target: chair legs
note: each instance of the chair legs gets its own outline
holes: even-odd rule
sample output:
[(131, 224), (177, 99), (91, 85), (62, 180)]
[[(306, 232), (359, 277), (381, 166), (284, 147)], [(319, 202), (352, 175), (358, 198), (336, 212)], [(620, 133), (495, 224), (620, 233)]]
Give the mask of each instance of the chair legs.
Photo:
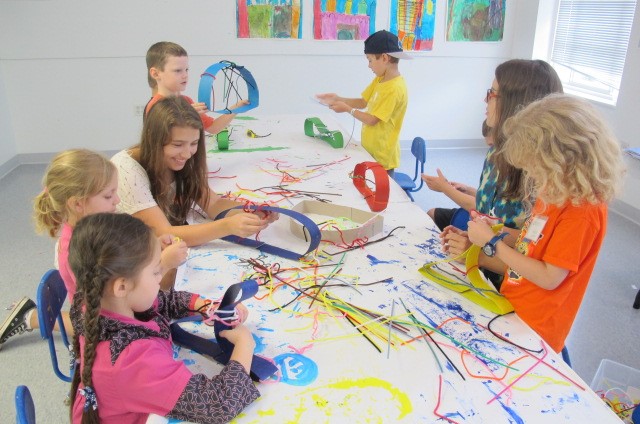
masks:
[(412, 202), (416, 202), (415, 201), (410, 191), (405, 190), (405, 192), (411, 200)]
[(561, 351), (562, 358), (566, 364), (570, 367), (572, 366), (571, 363), (568, 350), (566, 346)]

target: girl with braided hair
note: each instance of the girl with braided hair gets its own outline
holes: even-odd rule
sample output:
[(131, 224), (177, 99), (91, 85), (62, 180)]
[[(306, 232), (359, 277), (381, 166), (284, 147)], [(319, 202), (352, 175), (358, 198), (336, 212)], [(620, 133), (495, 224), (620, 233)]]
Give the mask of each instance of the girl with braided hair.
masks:
[(251, 332), (242, 324), (220, 333), (235, 345), (230, 361), (217, 376), (210, 378), (202, 374), (191, 374), (183, 362), (174, 360), (168, 320), (185, 317), (202, 306), (202, 299), (193, 293), (159, 290), (161, 277), (160, 246), (151, 229), (138, 219), (126, 214), (99, 213), (84, 218), (76, 226), (70, 244), (70, 266), (77, 278), (77, 290), (71, 311), (71, 318), (75, 330), (74, 349), (80, 360), (73, 379), (71, 415), (72, 423), (144, 423), (150, 413), (198, 423), (217, 423), (229, 421), (260, 395), (248, 375), (255, 345)]

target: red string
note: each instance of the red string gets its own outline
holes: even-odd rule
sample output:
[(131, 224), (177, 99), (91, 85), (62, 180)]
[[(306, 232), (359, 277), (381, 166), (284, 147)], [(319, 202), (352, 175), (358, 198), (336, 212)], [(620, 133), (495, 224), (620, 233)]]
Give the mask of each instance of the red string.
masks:
[(434, 414), (440, 418), (454, 424), (458, 424), (457, 422), (437, 412), (441, 402), (442, 392), (442, 375), (439, 375), (438, 396), (436, 405), (433, 411)]

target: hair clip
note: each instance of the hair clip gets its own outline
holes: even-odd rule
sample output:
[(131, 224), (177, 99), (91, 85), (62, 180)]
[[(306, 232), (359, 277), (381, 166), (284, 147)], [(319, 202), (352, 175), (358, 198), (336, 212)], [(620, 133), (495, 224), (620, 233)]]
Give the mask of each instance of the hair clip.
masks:
[(84, 410), (86, 413), (91, 407), (95, 411), (98, 407), (97, 398), (94, 390), (89, 386), (85, 386), (84, 389), (77, 389), (80, 395), (85, 397)]

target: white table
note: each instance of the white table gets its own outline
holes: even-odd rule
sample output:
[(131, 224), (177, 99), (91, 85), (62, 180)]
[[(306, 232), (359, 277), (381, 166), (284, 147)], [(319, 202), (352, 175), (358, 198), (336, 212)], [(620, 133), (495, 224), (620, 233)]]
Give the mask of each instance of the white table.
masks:
[[(513, 313), (497, 320), (494, 329), (521, 346), (546, 350), (546, 355), (532, 355), (493, 336), (484, 328), (494, 315), (422, 276), (417, 270), (426, 262), (442, 257), (435, 227), (424, 211), (410, 201), (401, 189), (392, 183), (389, 205), (384, 212), (384, 231), (376, 239), (403, 225), (387, 240), (345, 253), (338, 278), (354, 287), (327, 287), (322, 291), (360, 308), (366, 308), (383, 316), (378, 327), (382, 337), (370, 336), (379, 350), (334, 309), (317, 299), (310, 308), (310, 299), (303, 296), (280, 310), (299, 293), (286, 285), (271, 291), (261, 287), (257, 297), (245, 302), (250, 312), (247, 323), (257, 342), (256, 353), (276, 360), (281, 372), (280, 380), (257, 383), (262, 395), (235, 420), (242, 423), (445, 422), (436, 413), (458, 423), (599, 423), (620, 422), (590, 388)], [(370, 210), (348, 177), (355, 164), (372, 158), (353, 140), (346, 149), (334, 149), (320, 140), (305, 137), (303, 129), (304, 116), (283, 116), (236, 121), (230, 149), (286, 148), (247, 152), (208, 153), (208, 165), (218, 178), (209, 180), (217, 193), (231, 192), (256, 201), (277, 200), (282, 207), (291, 207), (299, 199), (282, 200), (282, 196), (241, 192), (239, 188), (250, 189), (278, 185), (282, 179), (275, 166), (303, 180), (288, 186), (293, 189), (338, 194), (342, 196), (321, 195), (334, 203)], [(281, 269), (301, 267), (301, 263), (261, 254), (256, 250), (218, 240), (190, 250), (189, 259), (179, 270), (175, 288), (215, 298), (222, 296), (226, 287), (245, 278), (252, 270), (245, 260), (258, 258), (266, 265), (278, 263)], [(410, 322), (402, 301), (421, 323), (440, 328), (450, 339), (434, 332), (432, 336), (460, 372), (447, 362), (443, 353), (424, 337), (403, 345), (402, 343), (424, 334), (407, 324), (408, 334), (392, 330), (393, 346), (386, 342), (390, 330), (386, 318)], [(306, 244), (291, 235), (287, 216), (259, 235), (263, 241), (304, 251)], [(176, 347), (176, 355), (194, 371), (215, 374), (223, 367), (188, 350)], [(343, 255), (339, 254), (319, 261), (327, 266), (318, 269), (317, 283), (322, 283)], [(213, 339), (212, 328), (199, 324), (184, 324), (184, 328)], [(285, 281), (300, 278), (314, 271), (294, 270), (279, 274)], [(331, 116), (321, 117), (331, 130), (339, 127)], [(246, 128), (260, 135), (272, 133), (266, 138), (246, 138)], [(308, 165), (333, 164), (309, 173)], [(392, 277), (392, 282), (369, 286), (365, 284)], [(320, 245), (326, 250), (335, 251), (335, 247)], [(475, 353), (461, 349), (462, 344)], [(374, 326), (370, 322), (364, 332)]]

